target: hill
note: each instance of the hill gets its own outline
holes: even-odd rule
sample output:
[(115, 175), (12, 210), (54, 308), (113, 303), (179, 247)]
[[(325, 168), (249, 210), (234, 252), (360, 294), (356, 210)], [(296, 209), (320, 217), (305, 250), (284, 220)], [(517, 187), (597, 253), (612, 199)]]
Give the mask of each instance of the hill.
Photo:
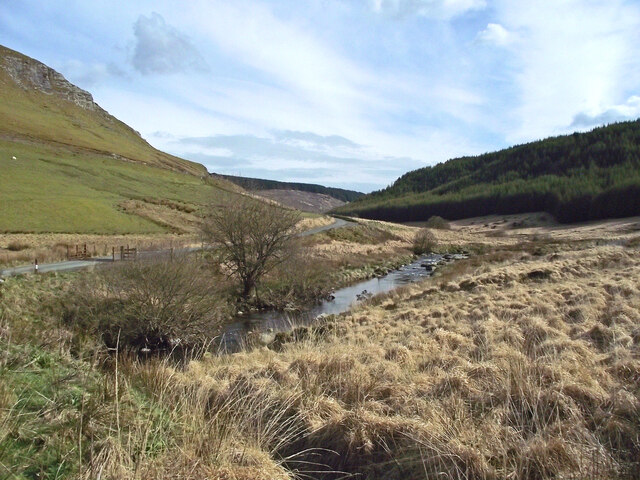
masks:
[(278, 181), (227, 175), (221, 175), (213, 174), (216, 176), (230, 181), (248, 190), (258, 191), (263, 190), (295, 190), (299, 191), (323, 194), (345, 202), (351, 202), (363, 196), (363, 193), (339, 188), (327, 187), (321, 185), (315, 184), (288, 182), (282, 182)]
[(209, 178), (204, 166), (162, 152), (152, 147), (133, 129), (109, 114), (93, 101), (91, 94), (71, 84), (60, 73), (33, 59), (0, 45), (0, 190), (0, 232), (132, 233), (182, 232), (191, 230), (196, 219), (193, 214), (212, 197), (231, 194), (241, 189), (229, 182)]
[(572, 222), (640, 214), (640, 119), (597, 128), (589, 132), (555, 137), (473, 157), (462, 157), (407, 173), (387, 188), (365, 196), (352, 203), (336, 209), (337, 213), (394, 221), (420, 221), (436, 215), (451, 219), (456, 219), (495, 214), (510, 214), (544, 210), (563, 222)]
[(133, 129), (111, 115), (94, 102), (91, 94), (70, 83), (59, 73), (38, 61), (0, 45), (0, 134), (0, 138), (23, 143), (43, 143), (88, 153), (103, 153), (117, 158), (196, 175), (206, 175), (205, 166), (164, 153), (152, 147)]
[(258, 196), (275, 201), (282, 205), (292, 208), (307, 212), (316, 213), (324, 213), (345, 204), (346, 203), (326, 194), (297, 190), (272, 189), (268, 190), (260, 190), (253, 192)]

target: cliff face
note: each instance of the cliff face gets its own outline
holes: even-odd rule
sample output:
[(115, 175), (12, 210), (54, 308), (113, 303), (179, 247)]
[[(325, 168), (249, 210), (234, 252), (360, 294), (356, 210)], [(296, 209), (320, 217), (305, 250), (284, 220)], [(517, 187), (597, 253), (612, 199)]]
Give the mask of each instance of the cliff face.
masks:
[(82, 109), (103, 113), (107, 113), (95, 103), (91, 94), (67, 81), (63, 75), (51, 68), (38, 61), (0, 46), (0, 66), (17, 85), (26, 90), (36, 90), (49, 95), (55, 95), (74, 104)]

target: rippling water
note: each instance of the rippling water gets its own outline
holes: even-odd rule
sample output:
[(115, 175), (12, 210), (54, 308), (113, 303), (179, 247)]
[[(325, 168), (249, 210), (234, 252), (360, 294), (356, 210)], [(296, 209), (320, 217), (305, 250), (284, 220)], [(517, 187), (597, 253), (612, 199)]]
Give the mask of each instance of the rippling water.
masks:
[[(432, 275), (434, 271), (428, 271), (426, 265), (435, 266), (445, 261), (444, 256), (439, 254), (430, 254), (404, 266), (381, 277), (371, 279), (334, 291), (332, 300), (326, 300), (316, 305), (311, 306), (308, 310), (296, 313), (277, 311), (270, 311), (256, 312), (238, 317), (236, 321), (227, 326), (224, 333), (224, 343), (233, 342), (250, 331), (264, 331), (272, 328), (273, 332), (288, 330), (294, 326), (312, 323), (314, 319), (320, 315), (340, 314), (347, 311), (356, 303), (373, 295), (390, 291), (396, 288), (419, 281)], [(451, 261), (467, 257), (463, 255), (446, 255)]]

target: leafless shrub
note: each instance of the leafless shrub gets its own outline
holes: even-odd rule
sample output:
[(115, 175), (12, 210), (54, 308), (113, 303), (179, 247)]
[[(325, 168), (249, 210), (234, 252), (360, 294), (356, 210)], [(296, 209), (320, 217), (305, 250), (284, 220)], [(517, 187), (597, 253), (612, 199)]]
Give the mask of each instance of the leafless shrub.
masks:
[(225, 306), (218, 293), (220, 287), (202, 265), (194, 260), (186, 257), (169, 262), (156, 260), (144, 262), (123, 263), (101, 270), (91, 277), (83, 277), (66, 306), (65, 319), (86, 333), (99, 335), (107, 346), (156, 351), (169, 350), (177, 346), (190, 347), (201, 343), (215, 335), (225, 314)]
[(426, 228), (421, 230), (416, 234), (413, 245), (413, 252), (417, 255), (428, 253), (433, 251), (437, 245), (437, 242), (434, 234), (428, 229)]
[(451, 227), (448, 221), (443, 218), (439, 216), (432, 216), (426, 221), (425, 227), (429, 228), (449, 230)]
[(245, 196), (238, 196), (218, 205), (211, 205), (202, 227), (203, 236), (206, 242), (218, 249), (220, 260), (231, 276), (237, 277), (241, 285), (243, 297), (248, 297), (264, 275), (291, 255), (295, 232), (294, 228), (299, 220), (298, 212), (281, 208)]

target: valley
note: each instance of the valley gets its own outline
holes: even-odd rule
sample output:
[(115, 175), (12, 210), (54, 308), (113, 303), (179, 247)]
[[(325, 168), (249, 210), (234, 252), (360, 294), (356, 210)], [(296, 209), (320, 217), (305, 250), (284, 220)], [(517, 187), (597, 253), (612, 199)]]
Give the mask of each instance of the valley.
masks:
[[(93, 101), (93, 97), (44, 64), (5, 47), (0, 50), (0, 478), (24, 480), (154, 479), (289, 480), (385, 479), (522, 480), (636, 480), (640, 471), (640, 299), (639, 120), (616, 123), (587, 132), (551, 138), (473, 157), (462, 157), (407, 173), (385, 189), (367, 194), (323, 185), (221, 175), (196, 162), (162, 152)], [(240, 163), (231, 148), (250, 141), (280, 155), (294, 178), (305, 153), (320, 164), (345, 163), (369, 148), (341, 136), (277, 129), (271, 125), (258, 136), (216, 134), (205, 138), (213, 153), (199, 155), (221, 165)], [(167, 37), (189, 53), (189, 37), (179, 35), (154, 14)], [(82, 264), (45, 265), (64, 261), (86, 245), (88, 253)], [(407, 159), (373, 155), (374, 171)], [(243, 166), (271, 161), (243, 149)], [(167, 86), (188, 76), (164, 71)], [(132, 246), (134, 256), (114, 254)], [(135, 33), (144, 35), (144, 20)]]

